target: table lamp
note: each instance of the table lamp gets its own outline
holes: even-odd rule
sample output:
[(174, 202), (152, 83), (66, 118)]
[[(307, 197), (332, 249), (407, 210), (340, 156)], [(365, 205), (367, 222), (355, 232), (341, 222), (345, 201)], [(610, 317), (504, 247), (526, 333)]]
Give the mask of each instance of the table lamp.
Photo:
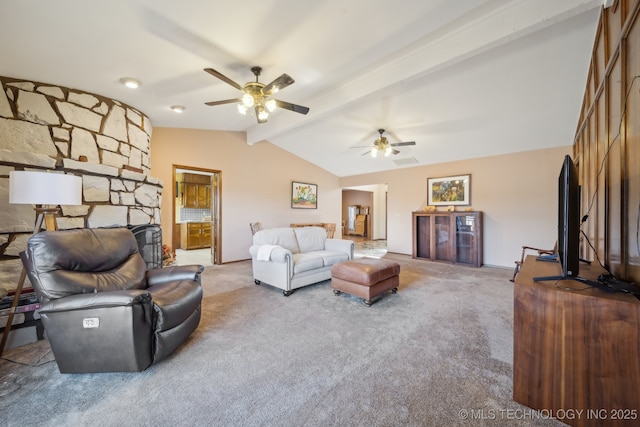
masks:
[[(29, 204), (36, 205), (35, 209), (37, 214), (34, 230), (34, 235), (40, 231), (44, 222), (46, 231), (58, 230), (56, 216), (59, 205), (82, 205), (82, 178), (77, 176), (67, 174), (36, 171), (9, 171), (9, 204)], [(14, 298), (7, 320), (0, 345), (0, 357), (2, 354), (11, 328), (15, 310), (18, 304), (26, 276), (26, 272), (23, 266)]]
[(58, 229), (55, 217), (59, 205), (80, 205), (82, 201), (82, 178), (77, 176), (64, 174), (34, 171), (11, 171), (9, 177), (10, 184), (9, 193), (9, 204), (29, 204), (36, 205), (37, 218), (34, 233), (39, 232), (44, 219), (46, 230), (50, 231)]

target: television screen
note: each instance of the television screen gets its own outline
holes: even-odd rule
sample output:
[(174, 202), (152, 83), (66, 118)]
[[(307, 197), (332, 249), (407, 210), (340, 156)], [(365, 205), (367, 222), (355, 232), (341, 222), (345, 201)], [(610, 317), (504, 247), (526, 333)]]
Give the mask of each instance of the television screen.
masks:
[(578, 276), (580, 259), (579, 253), (580, 214), (580, 189), (577, 169), (574, 162), (569, 155), (566, 155), (563, 162), (559, 177), (558, 204), (558, 250), (559, 260), (562, 265), (562, 277), (573, 277)]
[[(580, 258), (580, 228), (582, 220), (580, 212), (580, 203), (581, 193), (577, 168), (570, 156), (566, 155), (563, 162), (558, 181), (558, 252), (557, 260), (561, 263), (562, 273), (558, 276), (550, 276), (534, 277), (533, 281), (560, 280), (568, 279), (578, 281), (600, 289), (606, 292), (624, 292), (633, 294), (640, 299), (640, 287), (617, 279), (610, 274), (600, 274), (596, 280), (589, 279), (579, 276), (579, 270), (580, 262), (591, 263)], [(540, 256), (537, 260), (555, 260), (555, 257)]]

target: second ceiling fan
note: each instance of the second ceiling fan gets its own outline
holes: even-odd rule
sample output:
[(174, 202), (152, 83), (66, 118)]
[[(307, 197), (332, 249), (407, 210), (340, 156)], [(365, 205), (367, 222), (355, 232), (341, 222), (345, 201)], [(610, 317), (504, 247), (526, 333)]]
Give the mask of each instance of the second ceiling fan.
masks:
[(238, 109), (242, 114), (246, 114), (252, 107), (254, 111), (258, 123), (265, 123), (269, 117), (269, 113), (275, 110), (276, 107), (285, 109), (302, 114), (307, 114), (310, 108), (275, 99), (269, 97), (295, 82), (289, 75), (283, 74), (270, 83), (266, 85), (258, 81), (262, 68), (256, 66), (251, 69), (256, 78), (255, 82), (248, 82), (242, 86), (219, 72), (211, 68), (205, 68), (204, 71), (216, 77), (244, 93), (238, 98), (207, 102), (205, 104), (211, 106), (232, 103), (238, 103)]
[[(373, 157), (377, 157), (379, 153), (380, 154), (386, 157), (390, 156), (392, 154), (394, 155), (400, 152), (392, 147), (416, 145), (415, 141), (400, 142), (394, 143), (390, 143), (389, 140), (382, 134), (386, 131), (383, 129), (378, 129), (379, 136), (374, 142), (373, 147), (369, 150), (362, 154), (364, 155), (369, 154)], [(363, 148), (366, 146), (359, 146), (357, 147), (351, 147), (354, 148)]]

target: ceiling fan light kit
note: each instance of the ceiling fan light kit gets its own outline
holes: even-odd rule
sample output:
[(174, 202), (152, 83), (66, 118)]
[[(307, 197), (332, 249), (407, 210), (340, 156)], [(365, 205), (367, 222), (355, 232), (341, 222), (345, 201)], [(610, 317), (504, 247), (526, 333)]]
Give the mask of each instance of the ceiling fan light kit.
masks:
[(257, 66), (250, 68), (256, 78), (256, 82), (248, 82), (242, 86), (212, 68), (205, 68), (206, 72), (218, 78), (244, 93), (240, 98), (208, 102), (204, 104), (211, 106), (238, 102), (237, 106), (239, 113), (246, 115), (252, 108), (257, 119), (258, 123), (265, 123), (268, 119), (270, 113), (274, 111), (277, 107), (290, 110), (302, 114), (307, 114), (310, 108), (270, 98), (269, 97), (295, 82), (289, 75), (283, 74), (267, 85), (258, 81), (262, 68)]
[[(402, 142), (394, 143), (389, 143), (388, 139), (383, 136), (385, 129), (378, 129), (379, 137), (375, 140), (372, 148), (368, 151), (362, 154), (368, 154), (370, 153), (373, 158), (377, 157), (378, 153), (382, 153), (384, 157), (388, 157), (392, 154), (398, 154), (400, 151), (394, 149), (393, 147), (398, 146), (404, 146), (415, 145), (415, 141)], [(358, 147), (352, 147), (355, 148), (360, 148)]]
[(385, 147), (387, 148), (382, 149), (377, 147), (373, 147), (371, 150), (371, 154), (373, 158), (377, 157), (378, 152), (379, 152), (383, 153), (384, 157), (388, 157), (390, 156), (392, 152), (392, 148), (389, 146)]

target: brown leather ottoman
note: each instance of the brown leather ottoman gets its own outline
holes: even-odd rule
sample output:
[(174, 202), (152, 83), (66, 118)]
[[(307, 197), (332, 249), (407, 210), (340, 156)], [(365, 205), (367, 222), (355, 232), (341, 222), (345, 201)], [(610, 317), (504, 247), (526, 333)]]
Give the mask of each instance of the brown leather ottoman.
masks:
[(343, 292), (359, 297), (363, 298), (365, 305), (370, 306), (373, 299), (389, 290), (396, 294), (399, 284), (400, 265), (395, 262), (381, 259), (365, 258), (360, 259), (345, 261), (334, 264), (331, 269), (331, 284), (335, 295), (339, 295)]

